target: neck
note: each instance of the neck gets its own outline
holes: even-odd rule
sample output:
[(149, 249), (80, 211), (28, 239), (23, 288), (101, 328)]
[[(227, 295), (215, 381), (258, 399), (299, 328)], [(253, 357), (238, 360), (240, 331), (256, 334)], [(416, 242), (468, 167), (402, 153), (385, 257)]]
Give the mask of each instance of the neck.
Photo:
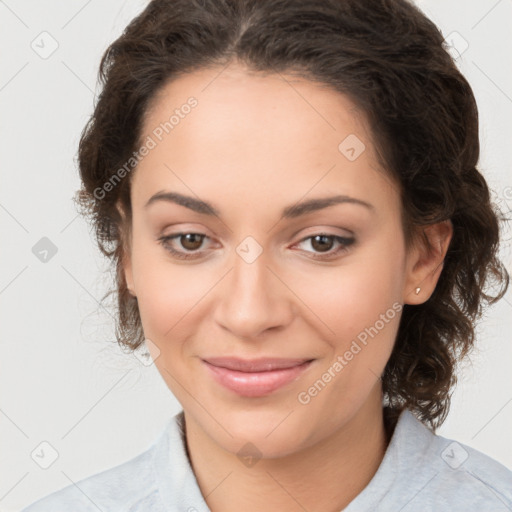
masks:
[(368, 484), (380, 465), (388, 443), (380, 397), (376, 400), (371, 400), (360, 409), (348, 423), (320, 442), (284, 457), (260, 460), (252, 467), (244, 467), (235, 453), (227, 451), (217, 445), (185, 412), (185, 430), (190, 461), (203, 496), (212, 512), (227, 512), (243, 510), (249, 512), (264, 510), (270, 512), (286, 510), (292, 512), (338, 511), (346, 507)]

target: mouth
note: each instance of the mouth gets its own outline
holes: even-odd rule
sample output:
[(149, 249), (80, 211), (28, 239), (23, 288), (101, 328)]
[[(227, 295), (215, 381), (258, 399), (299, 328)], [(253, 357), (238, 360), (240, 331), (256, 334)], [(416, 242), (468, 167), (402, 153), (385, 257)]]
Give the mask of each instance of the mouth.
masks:
[(236, 394), (246, 397), (257, 397), (266, 396), (297, 379), (307, 370), (313, 361), (312, 359), (285, 359), (265, 358), (250, 360), (235, 358), (210, 358), (202, 361), (215, 381)]

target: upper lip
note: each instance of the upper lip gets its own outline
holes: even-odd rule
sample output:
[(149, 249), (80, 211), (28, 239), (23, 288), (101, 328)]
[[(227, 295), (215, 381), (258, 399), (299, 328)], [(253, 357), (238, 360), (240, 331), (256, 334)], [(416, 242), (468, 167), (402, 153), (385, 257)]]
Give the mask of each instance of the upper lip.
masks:
[(302, 359), (264, 358), (252, 359), (252, 360), (229, 357), (216, 357), (203, 360), (211, 365), (237, 371), (246, 372), (252, 372), (269, 371), (281, 369), (291, 368), (305, 363), (311, 361), (311, 359)]

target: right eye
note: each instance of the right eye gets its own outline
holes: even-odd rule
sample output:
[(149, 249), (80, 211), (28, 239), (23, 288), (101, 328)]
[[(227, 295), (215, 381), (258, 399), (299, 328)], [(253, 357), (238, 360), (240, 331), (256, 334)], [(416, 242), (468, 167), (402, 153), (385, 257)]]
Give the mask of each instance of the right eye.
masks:
[[(167, 235), (159, 238), (158, 241), (170, 254), (179, 259), (195, 259), (200, 257), (204, 251), (198, 251), (207, 235), (200, 233), (191, 232), (187, 233), (179, 233), (171, 235)], [(184, 251), (174, 248), (173, 244), (176, 239), (179, 239), (179, 242)]]

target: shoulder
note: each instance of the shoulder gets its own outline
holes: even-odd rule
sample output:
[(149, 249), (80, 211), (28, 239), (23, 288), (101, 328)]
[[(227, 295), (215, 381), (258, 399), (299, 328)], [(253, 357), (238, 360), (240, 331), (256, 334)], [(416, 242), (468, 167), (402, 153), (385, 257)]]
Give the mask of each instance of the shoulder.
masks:
[(104, 512), (150, 510), (160, 511), (159, 504), (160, 497), (154, 474), (154, 462), (155, 454), (165, 441), (165, 432), (163, 432), (146, 451), (121, 464), (73, 483), (37, 501), (26, 508), (21, 512), (66, 512), (72, 510), (76, 512), (96, 512), (100, 510)]
[(429, 452), (425, 459), (437, 473), (432, 491), (453, 500), (467, 502), (469, 510), (479, 505), (494, 506), (493, 510), (512, 510), (512, 472), (497, 461), (477, 450), (462, 443), (437, 435), (432, 435)]
[(409, 411), (405, 410), (401, 414), (384, 457), (376, 473), (365, 489), (348, 505), (344, 512), (418, 512), (452, 512), (457, 511), (470, 512), (477, 511), (510, 512), (512, 508), (512, 471), (486, 455), (468, 446), (435, 434), (430, 430)]
[[(490, 457), (477, 450), (466, 445), (433, 433), (425, 426), (409, 411), (405, 411), (400, 418), (398, 436), (399, 446), (395, 447), (400, 456), (400, 467), (404, 475), (409, 474), (413, 492), (410, 496), (411, 511), (421, 502), (422, 510), (479, 510), (508, 511), (512, 510), (512, 471)], [(404, 512), (410, 508), (405, 507)]]

